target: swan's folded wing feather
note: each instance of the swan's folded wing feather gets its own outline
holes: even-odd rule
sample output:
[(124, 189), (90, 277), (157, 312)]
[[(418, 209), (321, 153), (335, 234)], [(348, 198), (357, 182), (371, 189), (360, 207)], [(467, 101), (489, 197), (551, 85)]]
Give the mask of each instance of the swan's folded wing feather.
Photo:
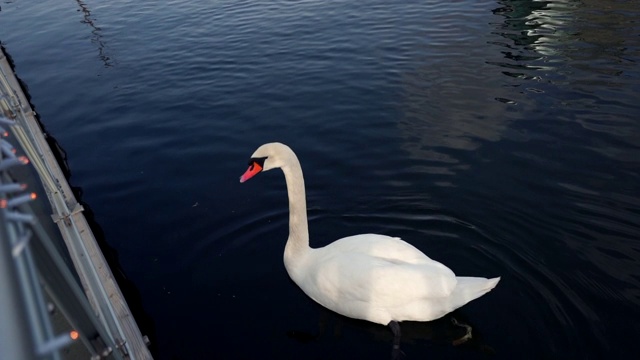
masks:
[(346, 253), (357, 253), (388, 259), (392, 261), (395, 260), (411, 263), (434, 262), (428, 256), (412, 245), (397, 237), (393, 237), (377, 234), (361, 234), (343, 238), (331, 243), (321, 250), (331, 254)]
[(455, 287), (457, 282), (454, 273), (445, 266), (432, 260), (418, 263), (410, 263), (395, 259), (375, 257), (360, 253), (335, 253), (322, 259), (310, 273), (315, 274), (314, 287), (318, 291), (318, 295), (325, 298), (321, 301), (343, 306), (349, 303), (366, 303), (370, 306), (375, 306), (389, 308), (400, 306), (422, 299), (435, 298), (441, 298), (449, 296)]

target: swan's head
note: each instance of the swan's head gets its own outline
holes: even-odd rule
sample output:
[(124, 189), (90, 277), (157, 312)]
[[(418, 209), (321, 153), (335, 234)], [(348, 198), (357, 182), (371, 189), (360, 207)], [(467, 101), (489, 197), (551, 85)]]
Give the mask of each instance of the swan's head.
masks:
[(286, 145), (279, 143), (266, 143), (268, 144), (261, 145), (252, 155), (249, 161), (249, 167), (245, 173), (240, 178), (240, 182), (242, 183), (248, 180), (260, 172), (267, 171), (276, 168), (280, 168), (286, 165), (291, 156), (295, 159), (295, 155), (291, 149)]

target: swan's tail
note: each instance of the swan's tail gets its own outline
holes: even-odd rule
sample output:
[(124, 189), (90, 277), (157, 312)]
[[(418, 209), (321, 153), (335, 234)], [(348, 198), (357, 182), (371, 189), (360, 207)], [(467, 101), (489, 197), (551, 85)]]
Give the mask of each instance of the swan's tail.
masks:
[(475, 277), (457, 277), (457, 284), (453, 292), (450, 297), (451, 299), (452, 310), (456, 309), (466, 304), (471, 301), (480, 297), (494, 288), (500, 280), (500, 277), (490, 279)]

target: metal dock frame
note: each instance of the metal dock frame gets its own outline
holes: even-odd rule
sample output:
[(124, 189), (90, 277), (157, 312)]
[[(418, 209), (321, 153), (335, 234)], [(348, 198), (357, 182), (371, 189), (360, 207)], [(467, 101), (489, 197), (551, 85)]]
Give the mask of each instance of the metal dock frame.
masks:
[[(45, 230), (29, 214), (29, 206), (22, 204), (7, 206), (12, 201), (18, 204), (19, 195), (0, 192), (0, 219), (0, 339), (3, 359), (60, 359), (59, 349), (70, 334), (56, 335), (52, 333), (45, 297), (63, 313), (90, 354), (90, 359), (152, 359), (146, 339), (141, 333), (87, 222), (86, 218), (44, 136), (43, 132), (3, 50), (0, 47), (0, 121), (0, 132), (5, 132), (2, 127), (9, 127), (12, 137), (16, 139), (28, 159), (36, 170), (52, 209), (52, 217), (63, 238), (75, 269), (70, 269), (52, 244)], [(5, 156), (0, 153), (0, 185), (9, 184), (5, 189), (12, 189), (10, 183), (11, 177), (3, 174), (2, 163), (9, 164), (10, 152), (5, 151)], [(0, 138), (6, 148), (7, 141)], [(74, 275), (80, 280), (81, 288)]]

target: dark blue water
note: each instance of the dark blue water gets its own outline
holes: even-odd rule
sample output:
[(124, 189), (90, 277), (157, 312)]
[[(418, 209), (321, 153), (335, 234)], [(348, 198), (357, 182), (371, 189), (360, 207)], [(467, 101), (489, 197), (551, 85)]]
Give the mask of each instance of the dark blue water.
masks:
[(400, 236), (462, 275), (503, 276), (498, 288), (453, 314), (474, 327), (474, 340), (456, 347), (450, 342), (460, 335), (448, 318), (431, 323), (404, 326), (406, 358), (636, 358), (640, 326), (640, 37), (640, 3), (633, 1), (390, 1), (386, 0), (334, 1), (56, 1), (5, 1), (0, 4), (0, 40), (12, 56), (46, 128), (67, 152), (72, 184), (81, 188), (128, 278), (138, 287), (144, 308), (154, 321), (157, 359), (209, 359), (292, 358), (319, 359), (388, 358), (391, 334), (386, 328), (336, 316), (314, 304), (288, 278), (281, 260), (287, 233), (287, 204), (283, 176), (271, 171), (245, 184), (237, 183), (250, 155), (262, 143), (275, 140), (287, 143), (297, 152), (306, 175), (312, 246), (321, 246), (346, 235), (371, 232)]

